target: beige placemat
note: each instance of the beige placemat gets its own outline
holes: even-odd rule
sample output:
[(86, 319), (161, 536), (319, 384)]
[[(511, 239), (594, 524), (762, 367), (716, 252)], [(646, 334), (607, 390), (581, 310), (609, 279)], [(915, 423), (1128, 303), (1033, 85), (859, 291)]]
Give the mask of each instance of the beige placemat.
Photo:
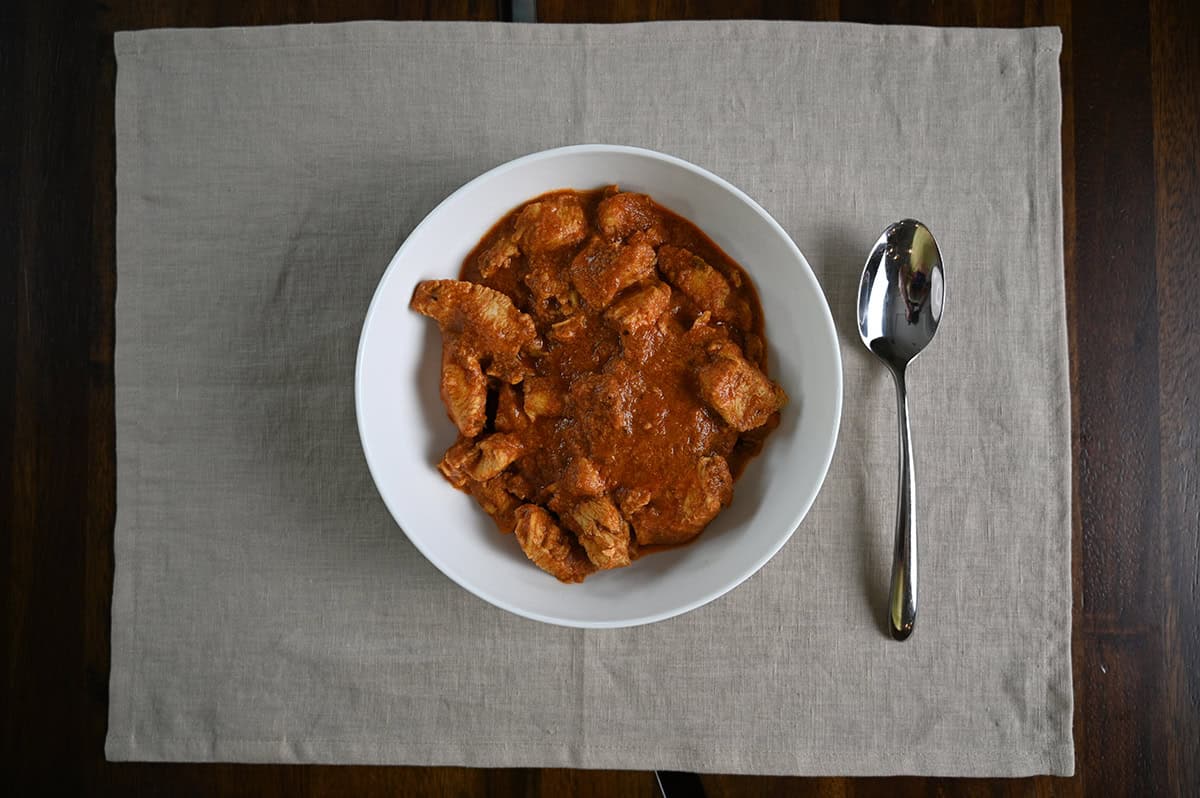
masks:
[[(1060, 179), (1059, 32), (720, 22), (601, 27), (380, 23), (250, 29), (152, 31), (117, 34), (118, 284), (116, 323), (118, 498), (108, 756), (113, 759), (387, 763), (683, 769), (750, 773), (1015, 775), (1072, 772), (1069, 412)], [(534, 150), (583, 141), (644, 145), (698, 162), (747, 191), (783, 224), (816, 268), (839, 324), (845, 363), (845, 405), (838, 451), (819, 500), (792, 540), (759, 574), (724, 598), (682, 617), (638, 629), (588, 632), (540, 625), (495, 609), (458, 588), (426, 562), (391, 521), (375, 491), (357, 443), (352, 386), (357, 335), (376, 281), (407, 232), (450, 191), (491, 166)], [(882, 631), (894, 517), (895, 409), (890, 376), (860, 348), (852, 326), (858, 276), (868, 248), (887, 223), (911, 215), (931, 225), (947, 259), (948, 303), (938, 341), (909, 372), (922, 531), (921, 623), (912, 640), (894, 644)]]

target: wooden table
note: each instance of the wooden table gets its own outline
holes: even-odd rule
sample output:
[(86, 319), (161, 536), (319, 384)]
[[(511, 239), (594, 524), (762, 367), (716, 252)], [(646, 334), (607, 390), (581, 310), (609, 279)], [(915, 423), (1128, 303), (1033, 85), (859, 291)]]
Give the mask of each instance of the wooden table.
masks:
[[(541, 0), (537, 11), (541, 22), (747, 17), (980, 26), (1060, 25), (1063, 30), (1065, 241), (1074, 420), (1074, 646), (1076, 778), (982, 781), (915, 778), (876, 780), (703, 776), (708, 796), (797, 795), (1081, 795), (1196, 795), (1200, 789), (1200, 180), (1200, 3), (1193, 1), (1052, 0), (731, 2), (660, 0), (650, 3)], [(0, 6), (0, 250), (2, 370), (0, 448), (3, 452), (3, 610), (6, 673), (3, 778), (57, 794), (250, 795), (658, 795), (652, 773), (544, 770), (109, 764), (102, 757), (107, 709), (115, 486), (113, 355), (115, 267), (114, 234), (114, 29), (290, 23), (360, 18), (507, 19), (512, 5), (488, 0), (354, 0), (321, 3), (314, 0), (128, 0), (72, 4), (35, 1)]]

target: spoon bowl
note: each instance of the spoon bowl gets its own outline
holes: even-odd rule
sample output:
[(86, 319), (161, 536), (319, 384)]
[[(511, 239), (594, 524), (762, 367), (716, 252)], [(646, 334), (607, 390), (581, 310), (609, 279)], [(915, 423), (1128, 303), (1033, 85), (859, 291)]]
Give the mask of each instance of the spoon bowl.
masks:
[(944, 276), (942, 259), (936, 242), (926, 226), (914, 219), (905, 219), (888, 227), (876, 242), (865, 266), (859, 291), (858, 320), (860, 336), (867, 347), (891, 367), (903, 367), (920, 353), (934, 337), (940, 321), (944, 297)]
[(888, 613), (890, 633), (894, 639), (904, 640), (913, 632), (917, 609), (917, 566), (916, 505), (911, 438), (907, 404), (906, 371), (909, 364), (932, 340), (939, 326), (944, 302), (944, 274), (942, 258), (935, 240), (926, 226), (914, 219), (906, 219), (890, 225), (878, 239), (867, 260), (860, 284), (858, 303), (858, 323), (860, 336), (865, 346), (884, 362), (893, 376), (897, 389), (900, 469), (899, 473), (897, 525)]

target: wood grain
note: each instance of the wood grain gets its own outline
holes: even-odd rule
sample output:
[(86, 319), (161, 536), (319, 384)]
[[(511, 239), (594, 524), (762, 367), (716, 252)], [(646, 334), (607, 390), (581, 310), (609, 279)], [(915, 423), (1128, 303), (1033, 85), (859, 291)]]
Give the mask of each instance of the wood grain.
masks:
[[(1082, 515), (1082, 600), (1076, 635), (1084, 650), (1078, 673), (1077, 709), (1086, 727), (1078, 755), (1089, 762), (1082, 779), (1086, 791), (1122, 780), (1135, 795), (1162, 794), (1166, 779), (1162, 653), (1162, 614), (1160, 517), (1158, 340), (1154, 262), (1155, 235), (1149, 9), (1143, 4), (1122, 4), (1103, 16), (1092, 10), (1074, 17), (1076, 221), (1074, 282), (1078, 370), (1076, 386), (1081, 424), (1077, 469)], [(1088, 109), (1087, 126), (1080, 109)]]
[(1161, 493), (1159, 511), (1163, 568), (1156, 574), (1165, 605), (1162, 634), (1165, 758), (1167, 792), (1178, 795), (1195, 794), (1200, 783), (1200, 593), (1200, 405), (1200, 271), (1195, 254), (1200, 250), (1200, 8), (1195, 4), (1160, 2), (1150, 3), (1152, 83), (1153, 87), (1157, 305), (1160, 430), (1159, 445)]
[[(1196, 3), (1179, 0), (982, 0), (873, 2), (869, 0), (660, 0), (598, 4), (569, 0), (541, 0), (538, 19), (547, 22), (622, 22), (655, 19), (738, 17), (979, 26), (1058, 25), (1062, 27), (1064, 215), (1076, 478), (1074, 548), (1077, 777), (1010, 780), (788, 778), (704, 775), (700, 781), (709, 796), (1106, 795), (1195, 795), (1200, 789), (1200, 264), (1200, 28)], [(657, 796), (651, 773), (502, 769), (113, 764), (104, 762), (115, 488), (112, 346), (116, 280), (112, 31), (137, 28), (322, 22), (346, 19), (496, 19), (506, 12), (504, 1), (114, 0), (110, 4), (0, 3), (0, 254), (6, 267), (0, 271), (0, 425), (4, 590), (0, 590), (6, 677), (2, 776), (22, 793), (312, 796), (333, 795)]]
[(96, 39), (90, 15), (71, 14), (64, 9), (26, 6), (6, 9), (4, 48), (4, 127), (17, 127), (16, 162), (4, 181), (5, 226), (15, 225), (15, 232), (4, 236), (16, 246), (2, 260), (16, 268), (12, 298), (13, 349), (5, 353), (11, 391), (4, 425), (12, 429), (11, 452), (6, 454), (7, 567), (5, 613), (6, 676), (5, 761), (54, 773), (70, 787), (80, 787), (79, 777), (70, 771), (86, 760), (95, 740), (89, 737), (85, 666), (84, 614), (89, 601), (107, 602), (84, 594), (87, 551), (83, 532), (89, 514), (99, 509), (86, 504), (91, 429), (87, 413), (90, 325), (96, 300), (90, 293), (96, 266), (92, 256), (93, 119), (97, 91), (93, 68)]

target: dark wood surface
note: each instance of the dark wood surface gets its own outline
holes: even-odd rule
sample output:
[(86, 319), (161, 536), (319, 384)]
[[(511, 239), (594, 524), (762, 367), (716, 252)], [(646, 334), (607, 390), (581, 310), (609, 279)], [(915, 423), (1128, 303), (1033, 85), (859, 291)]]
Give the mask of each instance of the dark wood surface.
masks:
[[(1196, 1), (1059, 0), (718, 2), (541, 0), (538, 11), (543, 22), (748, 17), (979, 26), (1059, 25), (1063, 30), (1065, 241), (1073, 397), (1075, 486), (1073, 659), (1076, 699), (1077, 776), (1012, 780), (785, 778), (705, 775), (700, 781), (709, 796), (806, 795), (1200, 795), (1200, 11)], [(653, 773), (546, 770), (111, 764), (104, 762), (115, 490), (113, 379), (114, 226), (113, 31), (137, 28), (405, 18), (498, 19), (507, 12), (502, 1), (111, 0), (107, 3), (9, 2), (0, 4), (0, 436), (4, 665), (4, 742), (0, 781), (25, 788), (7, 794), (309, 795), (658, 795)]]

